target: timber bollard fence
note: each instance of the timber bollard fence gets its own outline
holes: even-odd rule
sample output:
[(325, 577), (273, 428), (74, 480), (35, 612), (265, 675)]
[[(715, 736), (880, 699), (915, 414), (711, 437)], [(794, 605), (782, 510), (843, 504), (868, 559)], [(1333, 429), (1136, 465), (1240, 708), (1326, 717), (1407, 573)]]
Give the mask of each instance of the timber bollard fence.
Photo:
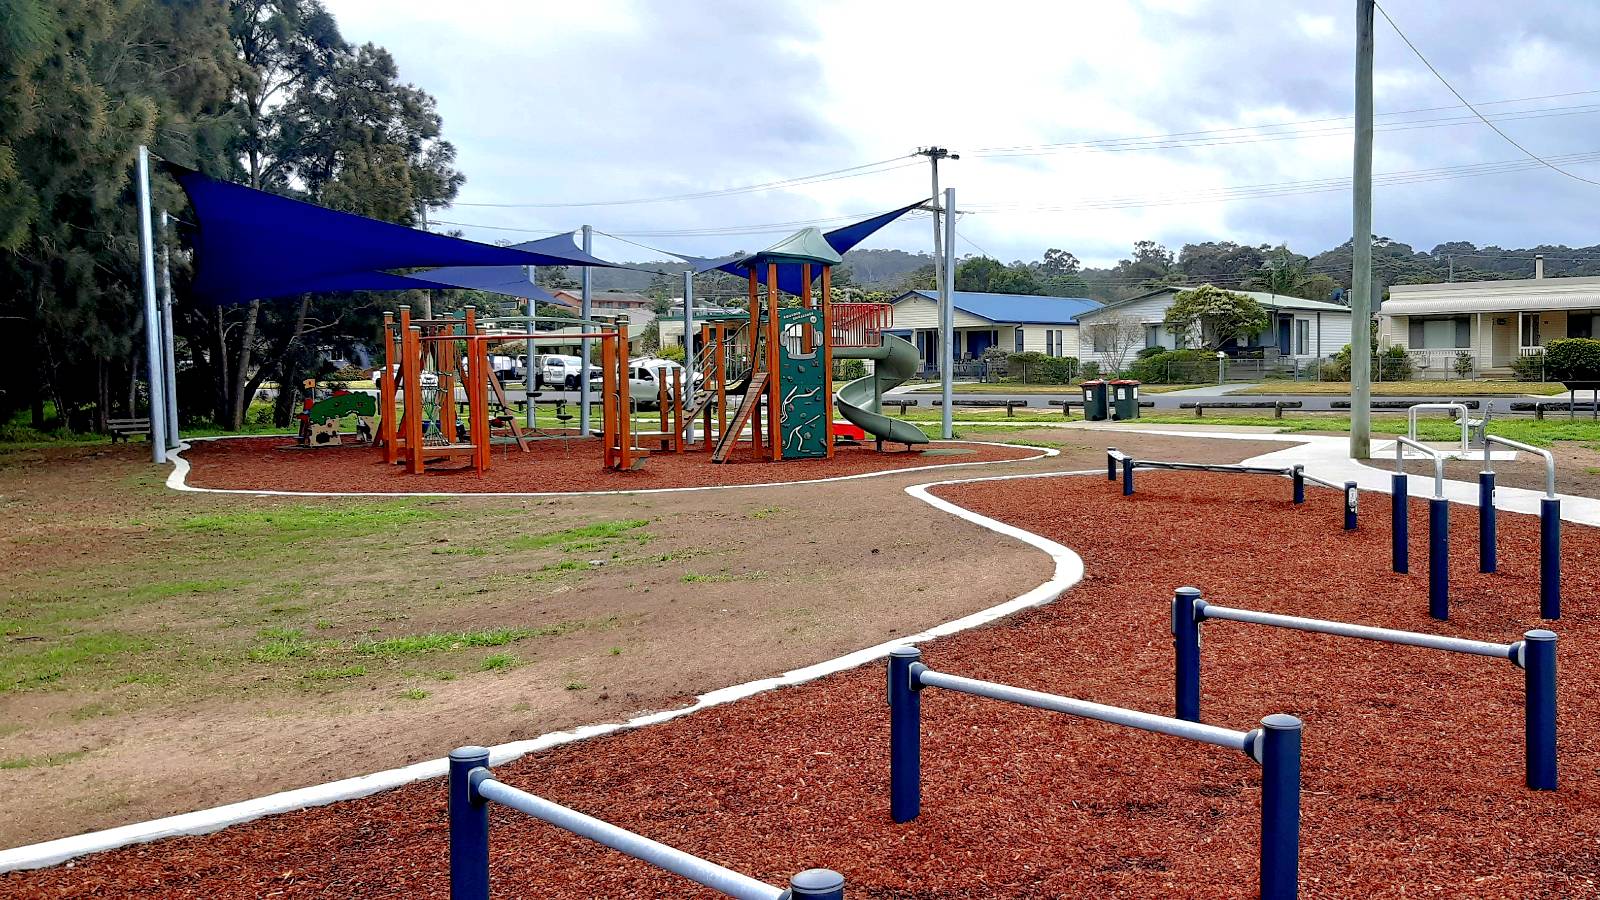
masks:
[(1242, 752), (1262, 767), (1260, 858), (1260, 897), (1270, 900), (1288, 900), (1297, 896), (1301, 781), (1301, 720), (1288, 715), (1270, 715), (1262, 720), (1261, 727), (1245, 732), (933, 671), (921, 662), (920, 649), (902, 646), (891, 651), (888, 663), (888, 688), (890, 712), (890, 811), (895, 823), (915, 820), (921, 809), (921, 691), (933, 687), (1220, 746)]
[(1556, 634), (1544, 629), (1527, 630), (1520, 641), (1503, 644), (1226, 607), (1205, 603), (1196, 587), (1177, 588), (1172, 603), (1175, 669), (1174, 686), (1176, 716), (1185, 721), (1200, 722), (1201, 674), (1201, 624), (1209, 619), (1224, 620), (1507, 660), (1524, 671), (1524, 698), (1525, 782), (1531, 790), (1557, 790), (1556, 711)]
[(469, 745), (450, 752), (448, 794), (451, 900), (489, 900), (489, 801), (498, 803), (668, 871), (723, 894), (741, 900), (844, 900), (844, 877), (829, 869), (810, 869), (794, 875), (787, 889), (778, 888), (611, 824), (509, 786), (495, 779), (488, 765), (489, 750)]

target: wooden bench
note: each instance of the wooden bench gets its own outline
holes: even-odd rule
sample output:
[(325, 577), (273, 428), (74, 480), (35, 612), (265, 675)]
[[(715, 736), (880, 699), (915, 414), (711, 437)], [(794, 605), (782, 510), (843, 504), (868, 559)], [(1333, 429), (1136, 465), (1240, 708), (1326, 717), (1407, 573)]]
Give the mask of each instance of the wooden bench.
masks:
[(1303, 407), (1303, 401), (1283, 401), (1204, 401), (1180, 402), (1179, 409), (1193, 409), (1197, 418), (1203, 417), (1203, 409), (1274, 409), (1274, 418), (1281, 419), (1284, 409), (1298, 409)]
[(147, 418), (123, 418), (107, 420), (107, 429), (114, 444), (119, 441), (129, 441), (133, 435), (143, 435), (149, 438), (151, 431), (151, 419)]
[[(960, 399), (951, 401), (953, 406), (992, 408), (1005, 408), (1008, 417), (1014, 417), (1014, 410), (1018, 407), (1026, 408), (1030, 405), (1027, 400)], [(933, 399), (930, 404), (937, 407), (943, 405), (942, 399)]]

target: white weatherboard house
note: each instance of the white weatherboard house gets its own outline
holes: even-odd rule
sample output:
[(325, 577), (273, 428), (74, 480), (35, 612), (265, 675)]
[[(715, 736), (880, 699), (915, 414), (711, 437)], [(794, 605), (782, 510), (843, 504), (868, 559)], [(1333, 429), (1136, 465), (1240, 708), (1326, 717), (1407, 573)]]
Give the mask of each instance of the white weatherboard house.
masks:
[[(1037, 352), (1056, 357), (1075, 357), (1079, 344), (1077, 319), (1086, 312), (1100, 308), (1100, 303), (1092, 299), (957, 291), (953, 293), (954, 353), (957, 360), (977, 359), (992, 346), (1008, 352)], [(931, 291), (909, 291), (894, 299), (894, 325), (890, 332), (913, 343), (922, 355), (924, 370), (935, 369), (938, 363), (938, 293)]]
[[(1262, 356), (1308, 361), (1337, 354), (1351, 339), (1351, 315), (1348, 307), (1333, 303), (1253, 291), (1231, 291), (1253, 298), (1269, 315), (1268, 329), (1244, 340), (1227, 342), (1223, 349), (1233, 353), (1260, 351)], [(1157, 346), (1177, 350), (1177, 337), (1164, 326), (1165, 316), (1177, 293), (1188, 288), (1168, 287), (1107, 305), (1079, 316), (1079, 359), (1098, 362), (1103, 368), (1128, 365), (1142, 348)], [(1120, 331), (1127, 338), (1119, 343), (1117, 336)]]
[(1600, 334), (1600, 277), (1543, 278), (1542, 260), (1536, 261), (1536, 277), (1529, 279), (1392, 286), (1379, 312), (1379, 338), (1382, 345), (1405, 347), (1425, 374), (1452, 370), (1458, 353), (1470, 353), (1477, 375), (1510, 375), (1512, 362), (1519, 356), (1539, 353), (1550, 340), (1571, 337), (1594, 337)]

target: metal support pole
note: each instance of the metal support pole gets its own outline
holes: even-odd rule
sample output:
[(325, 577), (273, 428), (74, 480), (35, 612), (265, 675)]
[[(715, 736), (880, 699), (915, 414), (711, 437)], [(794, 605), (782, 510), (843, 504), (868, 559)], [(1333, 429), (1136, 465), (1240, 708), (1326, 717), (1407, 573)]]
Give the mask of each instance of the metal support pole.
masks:
[(1124, 496), (1130, 496), (1134, 494), (1134, 459), (1125, 456), (1122, 460), (1122, 473), (1123, 477), (1122, 492)]
[(1200, 624), (1194, 606), (1201, 596), (1200, 590), (1193, 587), (1180, 587), (1175, 591), (1172, 603), (1172, 627), (1175, 655), (1175, 717), (1192, 722), (1200, 722)]
[(170, 449), (176, 449), (181, 441), (178, 417), (173, 309), (173, 297), (170, 266), (170, 249), (167, 233), (170, 217), (166, 209), (160, 212), (161, 246), (162, 330), (164, 371), (163, 386), (167, 420), (166, 446)]
[(1540, 617), (1546, 619), (1559, 619), (1561, 612), (1561, 564), (1560, 555), (1561, 539), (1560, 498), (1541, 498), (1540, 571)]
[(899, 647), (890, 652), (888, 664), (888, 696), (890, 708), (890, 810), (893, 821), (900, 823), (914, 820), (920, 812), (920, 694), (913, 667), (920, 667), (921, 651), (914, 647)]
[(1480, 573), (1494, 573), (1497, 569), (1497, 515), (1495, 505), (1495, 473), (1491, 471), (1479, 472), (1478, 480), (1479, 484), (1479, 535)]
[[(694, 290), (693, 280), (694, 274), (692, 270), (688, 270), (683, 273), (684, 279), (684, 290), (683, 335), (684, 347), (683, 390), (688, 392), (689, 398), (683, 398), (680, 390), (680, 399), (685, 407), (691, 406), (695, 391), (694, 370), (696, 349), (694, 343), (693, 318)], [(692, 415), (686, 423), (679, 423), (679, 427), (683, 428), (683, 442), (687, 445), (694, 441), (695, 422)]]
[(486, 801), (478, 794), (473, 783), (473, 772), (488, 773), (489, 750), (475, 745), (454, 749), (449, 756), (448, 795), (450, 883), (452, 900), (489, 900), (489, 813)]
[(1558, 782), (1556, 736), (1556, 661), (1557, 635), (1549, 630), (1536, 629), (1526, 632), (1521, 646), (1522, 664), (1525, 671), (1525, 762), (1527, 787), (1537, 790), (1556, 790)]
[[(591, 362), (591, 339), (585, 338), (580, 343), (579, 407), (579, 433), (586, 437), (590, 435), (590, 404), (591, 400), (589, 370)], [(581, 276), (581, 294), (580, 317), (585, 323), (582, 327), (589, 329), (588, 323), (592, 318), (592, 267), (584, 266)], [(587, 255), (592, 255), (593, 233), (592, 226), (585, 224), (582, 228), (582, 250)], [(619, 350), (623, 372), (627, 373), (629, 348), (623, 345)]]
[(165, 390), (162, 377), (163, 361), (160, 314), (158, 310), (153, 239), (149, 150), (141, 144), (137, 152), (137, 194), (142, 282), (144, 305), (147, 367), (149, 382), (150, 441), (153, 461), (158, 464), (166, 463), (166, 431)]
[(825, 869), (810, 869), (799, 873), (791, 878), (788, 896), (792, 900), (843, 900), (845, 893), (845, 878), (836, 871)]
[(1404, 574), (1409, 571), (1409, 509), (1408, 478), (1404, 473), (1395, 473), (1392, 477), (1391, 499), (1392, 521), (1392, 568), (1394, 572)]
[(941, 394), (943, 402), (941, 416), (941, 435), (944, 440), (953, 440), (952, 410), (953, 402), (954, 329), (953, 300), (955, 277), (955, 192), (953, 188), (946, 188), (944, 201), (945, 260), (941, 290)]
[(1372, 309), (1372, 165), (1374, 124), (1373, 94), (1374, 19), (1375, 0), (1356, 0), (1356, 34), (1355, 121), (1353, 158), (1352, 235), (1353, 263), (1351, 305), (1351, 430), (1349, 450), (1352, 458), (1362, 460), (1370, 458), (1370, 418), (1372, 345), (1370, 324)]
[(1299, 505), (1305, 503), (1305, 483), (1304, 468), (1301, 464), (1293, 467), (1291, 475), (1293, 484), (1293, 503)]
[(1357, 530), (1357, 523), (1359, 496), (1358, 487), (1356, 481), (1345, 481), (1344, 486), (1344, 530)]
[[(536, 330), (536, 321), (535, 317), (537, 301), (531, 296), (527, 298), (527, 311), (526, 332), (528, 337), (525, 343), (525, 360), (524, 397), (526, 405), (525, 414), (525, 427), (531, 431), (536, 428), (536, 407), (534, 395), (537, 378), (535, 372), (536, 343), (534, 337)], [(529, 284), (536, 284), (536, 266), (526, 266)]]
[(1429, 499), (1429, 613), (1431, 617), (1440, 620), (1447, 620), (1449, 611), (1449, 502), (1440, 496)]
[(1264, 717), (1259, 734), (1259, 757), (1262, 767), (1261, 817), (1260, 896), (1264, 900), (1286, 900), (1297, 896), (1299, 851), (1302, 721), (1292, 716), (1277, 714)]
[(1108, 448), (1107, 453), (1107, 480), (1111, 482), (1115, 482), (1117, 478), (1117, 457), (1115, 448)]

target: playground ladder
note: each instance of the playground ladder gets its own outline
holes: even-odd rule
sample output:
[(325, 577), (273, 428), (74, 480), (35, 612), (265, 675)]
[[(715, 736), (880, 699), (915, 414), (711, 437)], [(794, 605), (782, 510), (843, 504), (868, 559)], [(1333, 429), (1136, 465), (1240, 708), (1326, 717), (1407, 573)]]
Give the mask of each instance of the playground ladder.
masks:
[(769, 375), (764, 370), (753, 374), (737, 410), (727, 429), (720, 435), (712, 457), (714, 462), (725, 462), (737, 444), (740, 435), (762, 400)]

